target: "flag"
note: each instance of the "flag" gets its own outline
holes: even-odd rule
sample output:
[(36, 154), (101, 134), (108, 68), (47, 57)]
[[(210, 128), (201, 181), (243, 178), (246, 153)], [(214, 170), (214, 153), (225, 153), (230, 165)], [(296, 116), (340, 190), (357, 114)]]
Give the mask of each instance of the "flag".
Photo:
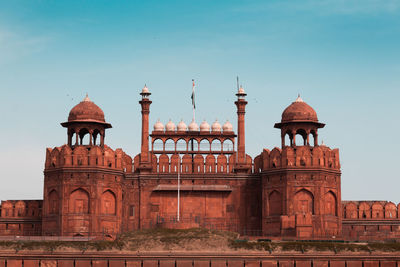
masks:
[(192, 103), (193, 108), (195, 109), (195, 86), (194, 79), (192, 79), (193, 84), (192, 87), (192, 93), (191, 97)]

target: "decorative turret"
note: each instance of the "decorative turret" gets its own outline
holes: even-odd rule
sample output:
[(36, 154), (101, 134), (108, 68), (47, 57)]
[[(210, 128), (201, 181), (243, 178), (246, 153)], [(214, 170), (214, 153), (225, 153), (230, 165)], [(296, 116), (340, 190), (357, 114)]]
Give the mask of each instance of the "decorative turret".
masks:
[(290, 140), (290, 146), (296, 146), (296, 135), (300, 135), (303, 139), (303, 144), (309, 146), (310, 146), (310, 133), (314, 139), (314, 146), (318, 146), (318, 129), (322, 128), (326, 125), (319, 122), (318, 119), (317, 114), (313, 108), (303, 101), (299, 95), (297, 99), (283, 111), (282, 118), (280, 123), (276, 123), (274, 127), (281, 129), (282, 148), (286, 145), (285, 142), (285, 136), (288, 135)]
[[(93, 102), (89, 98), (87, 94), (86, 95), (83, 101), (82, 101), (71, 109), (68, 117), (68, 121), (61, 123), (62, 126), (68, 129), (68, 146), (88, 145), (90, 146), (99, 144), (97, 142), (98, 137), (100, 134), (100, 146), (104, 147), (105, 129), (113, 127), (105, 121), (104, 112)], [(89, 133), (89, 144), (83, 144), (84, 137)], [(75, 142), (73, 145), (73, 137), (75, 134)]]
[[(300, 239), (319, 238), (326, 239), (335, 238), (341, 235), (341, 222), (342, 216), (341, 205), (339, 149), (331, 149), (324, 145), (318, 146), (317, 133), (318, 129), (325, 126), (318, 121), (317, 114), (313, 108), (307, 104), (299, 97), (283, 111), (281, 122), (275, 124), (275, 128), (281, 129), (282, 143), (282, 148), (275, 148), (271, 151), (264, 149), (263, 153), (254, 159), (255, 171), (262, 174), (263, 205), (262, 226), (264, 235), (294, 237)], [(304, 141), (304, 145), (296, 145), (296, 135), (300, 135)], [(290, 137), (290, 146), (285, 145), (285, 135)], [(311, 134), (314, 138), (314, 146), (310, 145), (309, 138)]]

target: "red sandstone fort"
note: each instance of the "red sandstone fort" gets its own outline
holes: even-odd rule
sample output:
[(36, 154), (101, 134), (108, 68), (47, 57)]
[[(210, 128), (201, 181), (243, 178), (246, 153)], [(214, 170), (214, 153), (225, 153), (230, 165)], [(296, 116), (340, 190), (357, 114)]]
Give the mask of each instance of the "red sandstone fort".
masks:
[(165, 126), (158, 120), (154, 125), (153, 132), (149, 132), (150, 93), (146, 86), (142, 91), (140, 103), (142, 109), (141, 152), (132, 158), (121, 149), (114, 150), (107, 146), (105, 140), (105, 131), (113, 126), (105, 120), (104, 112), (87, 97), (70, 111), (67, 121), (60, 124), (67, 129), (68, 144), (53, 148), (47, 148), (44, 175), (44, 191), (43, 200), (10, 200), (1, 202), (0, 235), (86, 236), (105, 237), (114, 237), (123, 232), (156, 227), (203, 227), (233, 231), (246, 235), (262, 236), (281, 239), (389, 240), (400, 237), (400, 205), (385, 201), (341, 201), (341, 175), (338, 149), (332, 149), (318, 141), (318, 130), (326, 125), (318, 121), (317, 113), (299, 97), (283, 111), (281, 120), (274, 127), (280, 129), (282, 141), (279, 147), (264, 149), (261, 154), (253, 158), (245, 153), (245, 120), (246, 94), (241, 87), (237, 93), (237, 133), (228, 121), (222, 125), (216, 120), (211, 126), (205, 121), (199, 125), (194, 120), (187, 126), (182, 120), (177, 126), (170, 120)]

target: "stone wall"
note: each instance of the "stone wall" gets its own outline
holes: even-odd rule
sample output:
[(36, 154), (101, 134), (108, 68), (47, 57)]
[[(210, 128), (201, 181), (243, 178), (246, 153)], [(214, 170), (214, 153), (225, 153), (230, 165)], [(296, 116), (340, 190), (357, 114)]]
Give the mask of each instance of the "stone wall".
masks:
[(42, 226), (42, 200), (7, 200), (1, 202), (0, 223), (0, 235), (40, 235)]
[(400, 266), (400, 256), (391, 254), (360, 255), (356, 253), (348, 253), (344, 255), (323, 255), (319, 254), (307, 255), (295, 255), (291, 254), (271, 255), (263, 255), (260, 253), (242, 253), (213, 255), (188, 253), (179, 255), (169, 254), (128, 255), (124, 254), (77, 254), (66, 254), (62, 255), (39, 253), (41, 254), (33, 253), (22, 255), (12, 255), (0, 254), (0, 267), (396, 267)]

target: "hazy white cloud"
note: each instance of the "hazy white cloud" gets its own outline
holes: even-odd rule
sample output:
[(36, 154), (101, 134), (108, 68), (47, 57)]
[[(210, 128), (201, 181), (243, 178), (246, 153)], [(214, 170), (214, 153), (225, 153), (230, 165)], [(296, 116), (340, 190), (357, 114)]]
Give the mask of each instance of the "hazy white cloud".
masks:
[(384, 0), (386, 1), (378, 0), (316, 0), (312, 0), (304, 2), (304, 8), (306, 9), (315, 8), (323, 12), (341, 14), (346, 14), (350, 15), (355, 14), (370, 14), (368, 15), (383, 13), (394, 13), (400, 11), (400, 0)]
[(254, 13), (263, 12), (276, 9), (292, 11), (291, 10), (305, 11), (323, 15), (335, 14), (350, 15), (370, 15), (386, 13), (395, 13), (400, 11), (400, 0), (322, 0), (311, 0), (299, 1), (288, 0), (284, 1), (272, 1), (259, 3), (259, 2), (252, 5), (246, 2), (246, 6), (238, 6), (232, 9), (234, 12), (243, 13)]
[(11, 31), (3, 27), (0, 27), (0, 65), (10, 61), (35, 53), (39, 52), (45, 49), (46, 45), (50, 40), (50, 38), (46, 36), (30, 36), (21, 34), (14, 31)]

